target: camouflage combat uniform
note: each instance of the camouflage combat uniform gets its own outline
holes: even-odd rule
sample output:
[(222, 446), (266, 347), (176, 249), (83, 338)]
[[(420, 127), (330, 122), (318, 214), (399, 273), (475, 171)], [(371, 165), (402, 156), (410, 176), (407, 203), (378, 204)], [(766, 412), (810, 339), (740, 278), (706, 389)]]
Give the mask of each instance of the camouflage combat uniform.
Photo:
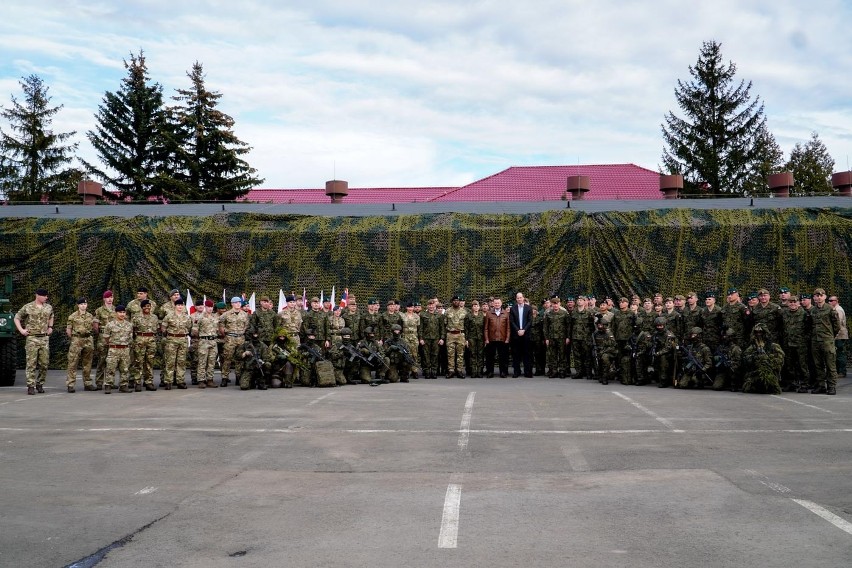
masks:
[(164, 336), (164, 356), (165, 378), (166, 385), (175, 384), (180, 388), (186, 388), (186, 380), (185, 375), (187, 362), (188, 336), (192, 328), (192, 319), (188, 314), (172, 312), (166, 315), (163, 319), (161, 325)]
[(219, 316), (214, 313), (209, 313), (205, 311), (195, 319), (192, 330), (192, 335), (197, 346), (197, 366), (196, 371), (199, 387), (206, 388), (219, 386), (214, 383), (214, 375), (216, 360), (218, 355), (217, 342), (219, 322)]
[(104, 378), (104, 390), (108, 393), (115, 385), (114, 380), (116, 369), (119, 374), (119, 388), (124, 392), (129, 392), (129, 381), (130, 347), (132, 342), (133, 330), (131, 322), (126, 319), (122, 320), (115, 319), (107, 323), (103, 333), (108, 349), (106, 359), (106, 368)]
[(48, 329), (52, 326), (54, 314), (52, 306), (47, 302), (39, 306), (35, 300), (21, 307), (15, 316), (20, 322), (22, 327), (28, 331), (25, 342), (26, 362), (26, 382), (28, 387), (35, 387), (42, 389), (45, 381), (49, 362), (49, 334)]
[(106, 361), (108, 350), (108, 346), (104, 340), (103, 332), (107, 324), (111, 321), (115, 319), (115, 309), (114, 305), (108, 306), (105, 304), (95, 309), (94, 316), (98, 322), (98, 328), (99, 330), (95, 348), (95, 352), (97, 364), (95, 376), (95, 383), (98, 388), (103, 386), (106, 367)]
[(153, 370), (157, 347), (158, 335), (160, 327), (159, 319), (152, 312), (147, 315), (138, 311), (131, 321), (135, 338), (133, 343), (131, 369), (131, 381), (136, 389), (140, 389), (143, 384), (150, 388), (154, 388), (153, 381)]
[(79, 310), (69, 315), (67, 327), (71, 332), (68, 355), (66, 386), (73, 389), (76, 383), (76, 371), (78, 364), (82, 365), (82, 375), (84, 386), (88, 390), (94, 387), (91, 374), (91, 370), (94, 352), (93, 327), (94, 316), (87, 311), (82, 314)]
[(241, 309), (231, 309), (220, 316), (219, 323), (220, 335), (224, 334), (224, 342), (221, 359), (221, 386), (227, 386), (231, 367), (234, 366), (235, 380), (239, 380), (242, 367), (241, 350), (245, 340), (245, 335), (248, 325), (248, 315)]

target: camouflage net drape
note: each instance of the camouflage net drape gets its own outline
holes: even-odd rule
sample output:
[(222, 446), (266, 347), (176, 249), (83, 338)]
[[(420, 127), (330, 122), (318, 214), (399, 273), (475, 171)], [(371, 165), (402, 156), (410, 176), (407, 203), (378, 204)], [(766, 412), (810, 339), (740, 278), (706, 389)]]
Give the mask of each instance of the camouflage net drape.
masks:
[[(278, 288), (315, 295), (346, 287), (363, 302), (369, 297), (421, 300), (435, 295), (445, 300), (456, 293), (479, 298), (490, 295), (506, 297), (519, 289), (538, 302), (551, 293), (639, 294), (718, 291), (734, 286), (744, 289), (789, 287), (794, 291), (811, 291), (818, 285), (840, 295), (842, 305), (852, 305), (847, 287), (851, 275), (852, 209), (668, 210), (593, 214), (569, 210), (523, 215), (473, 215), (456, 213), (389, 217), (326, 217), (225, 214), (208, 217), (121, 218), (107, 217), (72, 221), (45, 219), (3, 219), (0, 223), (0, 271), (12, 271), (15, 277), (14, 310), (32, 299), (34, 288), (48, 287), (57, 315), (57, 329), (63, 330), (76, 296), (89, 296), (91, 312), (99, 305), (102, 290), (114, 290), (118, 303), (132, 299), (137, 286), (148, 285), (154, 299), (162, 303), (169, 288), (190, 289), (193, 295), (220, 298), (225, 287), (229, 296), (243, 292), (269, 295), (277, 302)], [(53, 339), (52, 357), (65, 359), (64, 335)]]

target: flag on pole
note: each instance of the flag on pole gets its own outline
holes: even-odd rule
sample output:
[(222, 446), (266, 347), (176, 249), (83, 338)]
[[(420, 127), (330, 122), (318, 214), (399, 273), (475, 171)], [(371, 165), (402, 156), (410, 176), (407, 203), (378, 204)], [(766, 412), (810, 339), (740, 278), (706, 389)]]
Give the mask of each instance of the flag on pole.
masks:
[(248, 304), (250, 309), (250, 313), (255, 313), (256, 309), (256, 299), (254, 291), (248, 301)]
[(222, 299), (223, 303), (227, 304), (226, 305), (226, 307), (229, 303), (226, 296), (226, 289), (223, 288)]
[(302, 309), (307, 312), (308, 307), (307, 303), (306, 290), (307, 289), (303, 288), (302, 303)]
[(186, 304), (187, 313), (191, 315), (195, 313), (195, 306), (190, 293), (190, 289), (187, 289), (186, 298), (185, 304)]
[(335, 286), (333, 286), (330, 298), (330, 302), (332, 305), (333, 308), (335, 304)]
[(282, 289), (279, 289), (278, 305), (277, 312), (280, 312), (279, 313), (283, 310), (286, 305), (286, 299), (285, 294), (284, 294)]
[(340, 303), (340, 307), (345, 308), (348, 306), (348, 288), (345, 288), (341, 296)]

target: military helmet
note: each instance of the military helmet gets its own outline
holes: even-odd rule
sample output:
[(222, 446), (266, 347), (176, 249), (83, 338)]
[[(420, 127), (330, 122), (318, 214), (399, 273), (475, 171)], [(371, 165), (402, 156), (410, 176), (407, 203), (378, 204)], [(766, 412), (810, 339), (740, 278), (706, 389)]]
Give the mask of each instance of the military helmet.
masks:
[(402, 331), (402, 327), (398, 324), (394, 324), (390, 327), (393, 332)]
[(666, 323), (666, 318), (662, 317), (663, 316), (658, 316), (654, 321), (654, 326), (661, 326), (659, 325), (665, 326), (667, 322)]
[(753, 333), (767, 333), (768, 331), (766, 326), (762, 323), (758, 323), (754, 326), (753, 331)]
[(730, 328), (729, 328), (724, 332), (723, 336), (732, 338), (736, 336), (736, 333), (734, 329)]
[(275, 332), (277, 337), (287, 336), (288, 332), (286, 328), (284, 327), (278, 327)]
[(691, 335), (701, 335), (703, 331), (702, 328), (696, 326), (696, 327), (691, 328), (691, 332), (690, 330)]
[(306, 335), (309, 336), (315, 336), (315, 331), (313, 328), (309, 328), (307, 329), (306, 330)]
[(365, 335), (373, 335), (374, 333), (373, 327), (371, 326), (367, 326), (364, 330)]
[(344, 327), (340, 330), (340, 334), (343, 336), (351, 336), (352, 334), (352, 330), (348, 327)]

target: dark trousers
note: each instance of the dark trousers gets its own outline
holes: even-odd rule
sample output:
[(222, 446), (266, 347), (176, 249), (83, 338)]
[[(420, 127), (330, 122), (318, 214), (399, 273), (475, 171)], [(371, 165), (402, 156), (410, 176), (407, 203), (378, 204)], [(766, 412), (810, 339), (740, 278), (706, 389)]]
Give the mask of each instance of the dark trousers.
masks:
[(508, 375), (508, 361), (509, 347), (507, 343), (500, 341), (493, 341), (488, 343), (485, 347), (486, 371), (486, 375), (493, 375), (494, 369), (495, 352), (498, 359), (500, 374), (503, 375)]
[(513, 336), (510, 343), (512, 352), (513, 367), (514, 375), (520, 375), (522, 366), (524, 376), (532, 376), (531, 359), (531, 345), (528, 334), (522, 336)]

